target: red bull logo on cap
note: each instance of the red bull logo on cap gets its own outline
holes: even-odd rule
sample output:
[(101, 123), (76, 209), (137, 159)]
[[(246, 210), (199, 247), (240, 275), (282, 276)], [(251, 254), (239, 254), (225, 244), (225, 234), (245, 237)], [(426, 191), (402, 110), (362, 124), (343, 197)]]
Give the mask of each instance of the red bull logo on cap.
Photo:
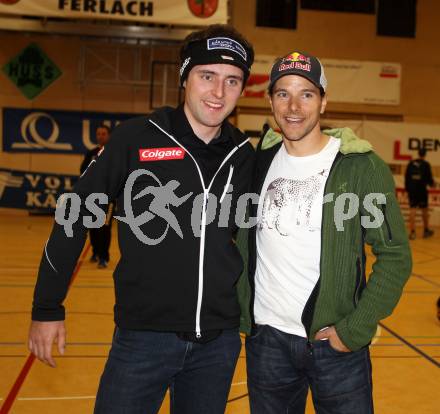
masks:
[(311, 70), (311, 64), (307, 63), (303, 63), (299, 61), (295, 61), (297, 62), (281, 63), (279, 66), (278, 71), (281, 72), (283, 71), (295, 69), (296, 70), (310, 72)]
[(300, 71), (304, 71), (311, 72), (311, 62), (310, 58), (298, 52), (293, 52), (283, 58), (278, 68), (279, 72), (285, 71), (291, 69), (295, 69)]
[(298, 52), (293, 52), (283, 58), (283, 63), (284, 61), (295, 62), (305, 62), (310, 64), (310, 58)]

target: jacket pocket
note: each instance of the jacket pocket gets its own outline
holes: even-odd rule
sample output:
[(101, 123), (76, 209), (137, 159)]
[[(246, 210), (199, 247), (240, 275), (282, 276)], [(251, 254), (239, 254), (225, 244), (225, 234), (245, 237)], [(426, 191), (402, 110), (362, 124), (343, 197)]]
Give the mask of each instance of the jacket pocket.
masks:
[(262, 334), (265, 329), (267, 325), (255, 325), (251, 330), (251, 331), (250, 335), (246, 337), (246, 340), (251, 341), (257, 338)]

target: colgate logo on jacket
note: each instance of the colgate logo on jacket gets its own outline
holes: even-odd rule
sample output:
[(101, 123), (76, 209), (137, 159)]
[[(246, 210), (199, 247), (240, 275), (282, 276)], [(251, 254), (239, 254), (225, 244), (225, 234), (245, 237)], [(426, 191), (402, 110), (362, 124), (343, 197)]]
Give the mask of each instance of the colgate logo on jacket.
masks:
[(183, 159), (185, 155), (185, 151), (179, 147), (167, 147), (165, 148), (157, 148), (139, 149), (139, 157), (140, 161), (144, 162), (151, 161), (157, 161), (179, 159)]

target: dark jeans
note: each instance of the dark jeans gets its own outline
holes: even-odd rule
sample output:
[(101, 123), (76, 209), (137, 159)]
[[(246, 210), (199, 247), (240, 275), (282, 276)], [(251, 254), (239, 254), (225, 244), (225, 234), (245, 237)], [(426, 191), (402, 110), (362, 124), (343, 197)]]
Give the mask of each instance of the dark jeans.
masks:
[(89, 231), (90, 236), (90, 240), (92, 247), (93, 255), (97, 256), (98, 260), (103, 260), (109, 262), (109, 251), (111, 239), (111, 221), (110, 224), (101, 226), (100, 228), (91, 228)]
[(258, 326), (254, 336), (246, 338), (247, 369), (249, 397), (252, 414), (297, 414), (305, 412), (306, 400), (309, 386), (311, 390), (315, 409), (318, 414), (373, 414), (371, 367), (368, 347), (355, 352), (344, 353), (333, 349), (327, 340), (314, 342), (310, 345), (305, 338), (284, 333), (267, 325)]
[(164, 333), (149, 331), (139, 331), (116, 329), (108, 360), (100, 382), (94, 414), (153, 414), (159, 411), (168, 387), (171, 394), (171, 412), (175, 414), (224, 414), (233, 375), (241, 348), (241, 341), (238, 329), (226, 330), (217, 338), (204, 344), (199, 344), (179, 339), (175, 333)]

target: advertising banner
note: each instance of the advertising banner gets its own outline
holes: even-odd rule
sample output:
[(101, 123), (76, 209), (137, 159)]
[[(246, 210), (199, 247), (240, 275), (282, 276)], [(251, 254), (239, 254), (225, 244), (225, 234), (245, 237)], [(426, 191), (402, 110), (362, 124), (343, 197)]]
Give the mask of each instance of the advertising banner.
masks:
[(324, 67), (326, 76), (328, 80), (328, 98), (330, 102), (342, 102), (363, 104), (396, 105), (400, 104), (401, 65), (397, 63), (376, 62), (368, 61), (354, 61), (330, 59), (322, 59), (322, 63)]
[(55, 63), (50, 59), (38, 45), (33, 43), (29, 45), (4, 65), (2, 69), (5, 76), (9, 78), (26, 98), (31, 100), (40, 94), (58, 78), (62, 73)]
[(107, 125), (111, 130), (122, 121), (140, 115), (136, 114), (121, 114), (98, 112), (67, 111), (36, 109), (3, 108), (3, 151), (12, 152), (53, 153), (83, 154), (96, 146), (96, 128), (100, 125)]
[[(321, 59), (328, 82), (327, 94), (329, 102), (341, 102), (363, 104), (400, 105), (400, 97), (401, 64), (396, 63), (389, 63), (365, 61), (355, 61), (328, 59)], [(257, 55), (248, 82), (244, 91), (244, 97), (264, 98), (269, 82), (269, 75), (271, 68), (277, 57), (272, 55)]]
[(431, 165), (432, 171), (436, 184), (436, 188), (429, 188), (430, 221), (432, 225), (440, 225), (440, 125), (431, 124), (382, 122), (365, 121), (363, 124), (363, 137), (372, 143), (374, 149), (390, 166), (393, 172), (396, 184), (398, 198), (405, 216), (407, 216), (409, 207), (408, 200), (408, 196), (404, 188), (405, 183), (404, 178), (407, 164), (412, 159), (418, 158), (418, 150), (424, 147), (427, 151), (426, 159)]
[(174, 25), (206, 25), (222, 23), (227, 23), (228, 16), (227, 11), (227, 0), (159, 0), (143, 1), (121, 0), (0, 0), (0, 13), (14, 15), (50, 17), (80, 19), (102, 19), (121, 20), (145, 23), (154, 23)]
[(53, 211), (56, 207), (56, 202), (59, 196), (65, 192), (71, 192), (74, 184), (79, 176), (30, 172), (6, 169), (0, 169), (0, 207), (46, 211)]
[(391, 122), (381, 122), (365, 121), (363, 124), (363, 137), (372, 143), (376, 151), (386, 162), (391, 163), (405, 165), (412, 159), (417, 157), (419, 148), (425, 148), (427, 152), (426, 160), (430, 162), (432, 166), (440, 166), (440, 125), (434, 124), (403, 123)]

